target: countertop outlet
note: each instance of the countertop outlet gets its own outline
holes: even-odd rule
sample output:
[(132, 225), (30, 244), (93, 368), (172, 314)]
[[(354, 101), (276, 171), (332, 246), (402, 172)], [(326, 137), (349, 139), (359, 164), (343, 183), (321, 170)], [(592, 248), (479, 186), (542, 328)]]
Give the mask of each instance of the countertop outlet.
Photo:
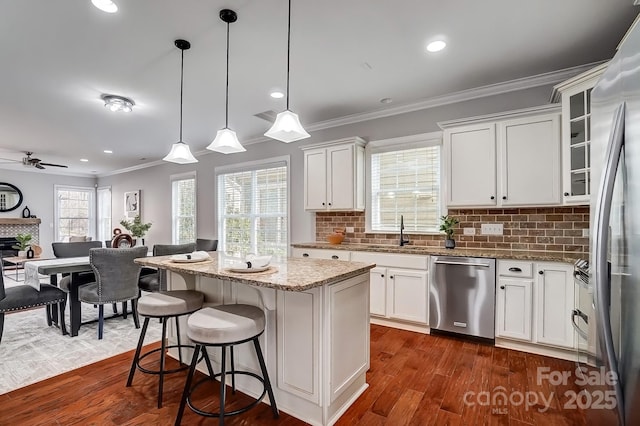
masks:
[(476, 233), (476, 232), (475, 228), (471, 227), (466, 227), (464, 228), (463, 229), (463, 234), (466, 235), (475, 235)]
[(503, 224), (481, 224), (481, 234), (484, 235), (503, 235)]
[(347, 233), (354, 233), (354, 227), (349, 227), (348, 225), (345, 229)]

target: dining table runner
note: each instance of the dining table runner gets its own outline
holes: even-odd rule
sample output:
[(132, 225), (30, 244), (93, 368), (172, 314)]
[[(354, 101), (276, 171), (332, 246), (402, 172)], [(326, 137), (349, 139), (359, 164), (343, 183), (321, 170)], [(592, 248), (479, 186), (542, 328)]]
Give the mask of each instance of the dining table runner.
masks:
[(47, 266), (71, 264), (88, 261), (88, 256), (81, 257), (63, 258), (27, 262), (24, 264), (25, 278), (25, 284), (31, 286), (39, 291), (40, 289), (40, 278), (38, 268), (42, 266)]

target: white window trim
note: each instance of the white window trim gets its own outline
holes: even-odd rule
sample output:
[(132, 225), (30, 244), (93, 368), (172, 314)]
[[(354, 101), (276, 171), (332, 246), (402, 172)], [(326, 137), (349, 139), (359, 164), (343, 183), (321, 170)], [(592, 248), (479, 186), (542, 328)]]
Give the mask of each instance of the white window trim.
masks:
[(88, 187), (69, 185), (54, 184), (53, 198), (54, 197), (53, 203), (54, 207), (54, 241), (58, 241), (58, 230), (59, 218), (57, 194), (59, 190), (91, 190), (93, 193), (93, 198), (91, 203), (90, 201), (89, 224), (88, 228), (91, 234), (92, 239), (96, 239), (97, 231), (97, 220), (96, 222), (97, 207), (96, 186)]
[[(378, 234), (389, 234), (389, 231), (379, 231), (371, 229), (372, 197), (371, 190), (371, 158), (372, 154), (401, 150), (437, 146), (441, 146), (440, 157), (440, 210), (443, 215), (447, 215), (445, 197), (445, 184), (443, 179), (446, 174), (444, 168), (445, 165), (443, 147), (443, 131), (438, 131), (407, 136), (371, 141), (365, 146), (366, 194), (365, 221), (365, 233)], [(411, 234), (428, 235), (441, 235), (441, 233), (436, 231), (411, 231)]]
[(174, 213), (173, 190), (173, 182), (176, 181), (189, 179), (194, 178), (194, 190), (195, 194), (194, 201), (195, 205), (194, 212), (195, 210), (194, 225), (194, 234), (197, 238), (198, 232), (197, 234), (198, 210), (198, 204), (197, 200), (198, 188), (197, 172), (195, 170), (193, 171), (170, 175), (171, 195), (171, 226), (172, 244), (176, 244), (177, 238), (174, 220)]
[[(261, 160), (257, 160), (229, 165), (214, 167), (214, 186), (218, 189), (218, 176), (221, 174), (249, 171), (264, 168), (266, 166), (284, 163), (287, 171), (287, 229), (287, 252), (290, 253), (291, 235), (291, 178), (290, 155), (284, 155)], [(218, 224), (216, 228), (220, 242), (222, 242), (221, 231), (221, 222), (218, 217), (219, 208), (218, 203), (218, 194), (216, 194), (215, 201), (215, 210), (216, 220)]]

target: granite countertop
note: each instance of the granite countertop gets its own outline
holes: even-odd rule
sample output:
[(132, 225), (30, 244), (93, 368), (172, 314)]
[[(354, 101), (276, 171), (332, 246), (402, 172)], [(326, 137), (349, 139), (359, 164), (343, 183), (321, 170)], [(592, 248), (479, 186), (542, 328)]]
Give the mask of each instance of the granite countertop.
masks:
[(479, 248), (470, 249), (466, 248), (446, 249), (443, 247), (434, 247), (407, 245), (402, 247), (394, 245), (356, 244), (331, 244), (324, 242), (311, 242), (309, 243), (295, 243), (290, 246), (298, 248), (339, 250), (405, 254), (428, 255), (442, 255), (472, 257), (482, 257), (502, 259), (542, 261), (550, 261), (572, 263), (579, 259), (588, 259), (588, 253), (574, 252), (534, 251)]
[(170, 256), (160, 256), (135, 259), (135, 262), (141, 265), (170, 270), (176, 272), (222, 279), (250, 285), (288, 291), (303, 291), (349, 278), (368, 272), (375, 264), (356, 262), (336, 262), (332, 260), (307, 259), (293, 258), (279, 259), (272, 261), (268, 270), (262, 272), (242, 273), (235, 273), (228, 270), (232, 263), (240, 259), (227, 257), (222, 252), (211, 252), (211, 260), (193, 263), (177, 263), (170, 260)]

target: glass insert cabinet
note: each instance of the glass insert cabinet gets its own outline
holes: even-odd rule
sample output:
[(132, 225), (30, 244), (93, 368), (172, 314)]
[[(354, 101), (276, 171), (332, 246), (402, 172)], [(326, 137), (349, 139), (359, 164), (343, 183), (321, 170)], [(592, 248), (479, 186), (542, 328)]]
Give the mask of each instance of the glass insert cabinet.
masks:
[(563, 204), (588, 204), (591, 192), (590, 172), (591, 122), (591, 92), (607, 63), (600, 65), (555, 86), (553, 101), (560, 101), (562, 105), (562, 136), (563, 176)]

